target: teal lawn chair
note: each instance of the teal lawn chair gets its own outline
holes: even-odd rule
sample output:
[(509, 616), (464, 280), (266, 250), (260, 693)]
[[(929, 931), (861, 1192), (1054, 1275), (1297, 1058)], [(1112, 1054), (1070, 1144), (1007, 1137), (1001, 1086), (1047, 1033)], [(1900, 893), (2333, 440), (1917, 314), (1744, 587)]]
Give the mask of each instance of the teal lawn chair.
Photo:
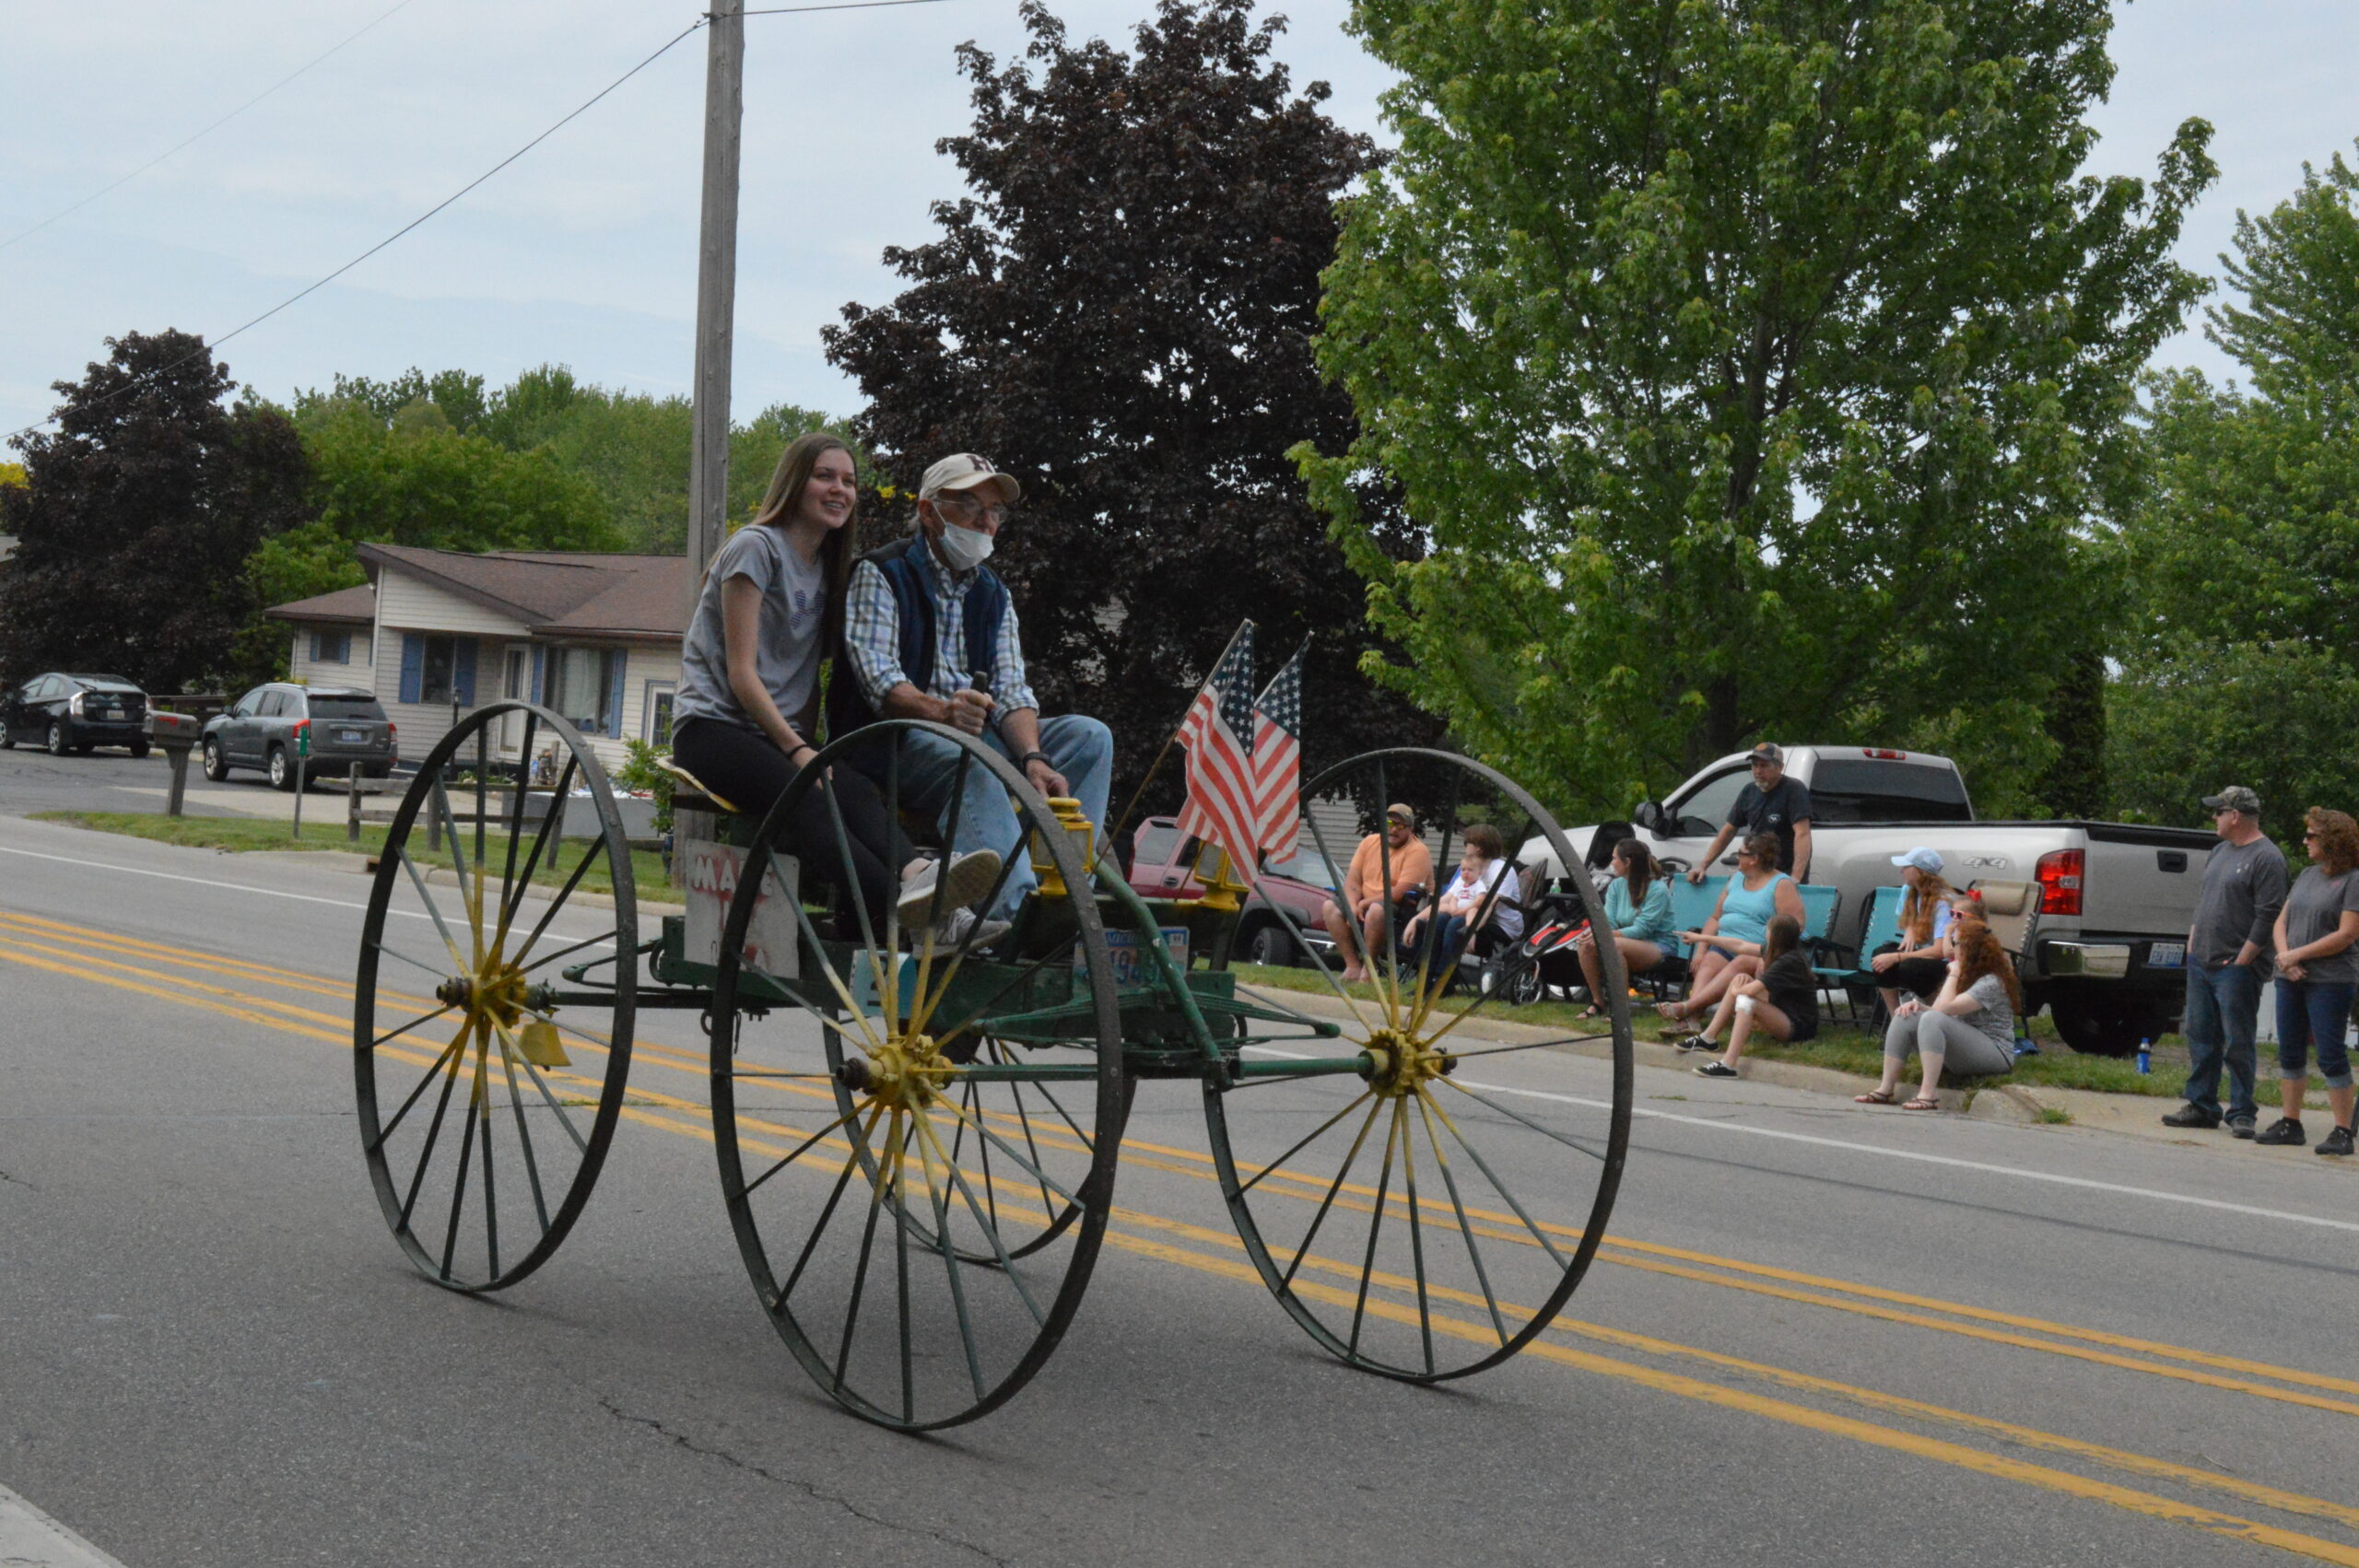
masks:
[(1880, 947), (1899, 941), (1899, 914), (1907, 890), (1895, 884), (1874, 889), (1863, 921), (1859, 947), (1849, 950), (1830, 940), (1812, 943), (1814, 975), (1843, 993), (1854, 1022), (1858, 1022), (1861, 992), (1874, 992), (1878, 977), (1869, 965), (1869, 957)]

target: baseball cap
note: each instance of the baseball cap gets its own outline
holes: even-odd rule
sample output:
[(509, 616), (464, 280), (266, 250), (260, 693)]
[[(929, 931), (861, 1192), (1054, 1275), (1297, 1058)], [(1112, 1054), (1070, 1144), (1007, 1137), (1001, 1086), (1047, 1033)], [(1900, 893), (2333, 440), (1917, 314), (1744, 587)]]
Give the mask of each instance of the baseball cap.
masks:
[(1004, 498), (1012, 503), (1021, 498), (1020, 485), (1012, 477), (997, 470), (989, 459), (974, 453), (956, 453), (934, 462), (925, 472), (919, 493), (921, 499), (931, 499), (945, 491), (964, 491), (994, 482), (1003, 487)]
[(1748, 762), (1763, 762), (1781, 766), (1784, 760), (1782, 749), (1774, 743), (1763, 743), (1755, 747), (1749, 755)]
[(1385, 808), (1387, 819), (1397, 818), (1408, 825), (1414, 826), (1415, 822), (1415, 813), (1405, 803), (1395, 802)]
[(1891, 863), (1897, 867), (1913, 867), (1927, 874), (1937, 874), (1942, 871), (1945, 862), (1941, 855), (1931, 848), (1919, 846), (1891, 858)]
[(2259, 799), (2254, 790), (2239, 785), (2230, 785), (2224, 788), (2215, 795), (2203, 797), (2201, 803), (2211, 810), (2231, 809), (2250, 816), (2259, 816), (2261, 809)]

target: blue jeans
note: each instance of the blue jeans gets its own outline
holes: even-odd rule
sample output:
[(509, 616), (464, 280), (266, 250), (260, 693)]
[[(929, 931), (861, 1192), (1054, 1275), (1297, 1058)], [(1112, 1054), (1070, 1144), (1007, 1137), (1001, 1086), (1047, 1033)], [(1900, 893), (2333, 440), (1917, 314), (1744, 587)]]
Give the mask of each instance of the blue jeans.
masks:
[(2211, 968), (2192, 964), (2188, 967), (2184, 1032), (2191, 1057), (2185, 1095), (2188, 1104), (2215, 1118), (2223, 1115), (2217, 1093), (2224, 1060), (2230, 1080), (2231, 1094), (2226, 1120), (2256, 1119), (2255, 1085), (2257, 1061), (2255, 1036), (2262, 978), (2256, 966), (2229, 965)]
[(2348, 982), (2279, 979), (2276, 983), (2279, 1038), (2278, 1063), (2280, 1080), (2302, 1081), (2307, 1077), (2307, 1055), (2315, 1044), (2319, 1076), (2330, 1088), (2347, 1088), (2353, 1083), (2344, 1038), (2355, 994), (2359, 994), (2359, 985)]
[[(1019, 822), (1001, 781), (979, 764), (968, 763), (953, 853), (982, 848), (995, 849), (1012, 867), (988, 916), (1010, 919), (1037, 883)], [(1099, 720), (1077, 716), (1062, 716), (1040, 720), (1040, 748), (1066, 780), (1084, 815), (1103, 834), (1109, 786), (1112, 753), (1110, 732)], [(963, 753), (952, 743), (929, 734), (903, 734), (899, 771), (899, 798), (906, 806), (934, 813), (941, 830), (948, 832), (952, 794)], [(1014, 759), (1008, 747), (994, 729), (977, 738), (980, 743)], [(882, 771), (881, 756), (871, 766)]]

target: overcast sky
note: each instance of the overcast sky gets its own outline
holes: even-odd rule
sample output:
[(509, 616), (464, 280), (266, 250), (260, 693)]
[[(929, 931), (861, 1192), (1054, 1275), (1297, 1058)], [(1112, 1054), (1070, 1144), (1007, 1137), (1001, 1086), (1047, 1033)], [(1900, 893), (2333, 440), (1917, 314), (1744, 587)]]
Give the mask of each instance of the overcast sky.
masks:
[[(479, 174), (695, 19), (694, 1), (565, 0), (0, 0), (0, 243), (123, 176), (390, 10), (394, 13), (297, 81), (121, 188), (0, 252), (0, 433), (50, 413), (52, 381), (77, 377), (111, 333), (176, 327), (217, 337), (350, 259)], [(235, 376), (274, 399), (348, 374), (463, 367), (499, 382), (544, 360), (566, 363), (583, 380), (664, 393), (689, 388), (705, 48), (696, 36), (471, 195), (361, 266), (223, 348)], [(967, 99), (951, 51), (970, 38), (1003, 58), (1023, 43), (1013, 0), (946, 0), (906, 8), (750, 18), (734, 405), (741, 418), (777, 400), (848, 414), (858, 392), (822, 358), (816, 334), (848, 299), (880, 304), (897, 290), (880, 251), (929, 239), (928, 203), (957, 193), (955, 168), (933, 146), (966, 126)], [(2359, 131), (2347, 82), (2359, 49), (2359, 6), (2346, 0), (2142, 0), (2117, 9), (2115, 94), (2099, 111), (2098, 171), (2147, 173), (2178, 120), (2208, 117), (2223, 173), (2181, 247), (2187, 263), (2212, 274), (2239, 207), (2264, 210)], [(1346, 0), (1295, 0), (1281, 51), (1300, 81), (1329, 80), (1341, 119), (1380, 135), (1375, 102), (1385, 77), (1342, 29)], [(1126, 38), (1149, 0), (1056, 0), (1074, 35)], [(2166, 348), (2165, 359), (2224, 369), (2217, 353), (2190, 333)]]

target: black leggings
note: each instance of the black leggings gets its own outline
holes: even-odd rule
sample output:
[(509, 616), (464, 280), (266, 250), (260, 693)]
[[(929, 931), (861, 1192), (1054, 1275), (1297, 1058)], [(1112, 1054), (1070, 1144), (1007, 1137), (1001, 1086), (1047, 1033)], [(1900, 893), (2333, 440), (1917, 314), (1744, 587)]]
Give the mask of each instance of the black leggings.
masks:
[[(819, 878), (841, 887), (845, 849), (839, 848), (827, 801), (831, 793), (844, 822), (845, 838), (863, 903), (879, 940), (901, 880), (900, 872), (918, 853), (897, 824), (890, 821), (878, 788), (858, 768), (835, 766), (827, 784), (806, 791), (785, 824), (785, 846), (802, 860), (806, 879)], [(685, 720), (676, 731), (674, 755), (679, 765), (742, 812), (766, 818), (798, 772), (767, 735), (723, 721), (700, 718)], [(839, 898), (839, 912), (849, 916), (851, 908)]]
[[(1900, 960), (1877, 975), (1879, 985), (1884, 988), (1903, 989), (1928, 1000), (1938, 993), (1948, 974), (1949, 964), (1938, 958), (1916, 957)], [(1877, 954), (1899, 951), (1897, 942), (1878, 948)]]

